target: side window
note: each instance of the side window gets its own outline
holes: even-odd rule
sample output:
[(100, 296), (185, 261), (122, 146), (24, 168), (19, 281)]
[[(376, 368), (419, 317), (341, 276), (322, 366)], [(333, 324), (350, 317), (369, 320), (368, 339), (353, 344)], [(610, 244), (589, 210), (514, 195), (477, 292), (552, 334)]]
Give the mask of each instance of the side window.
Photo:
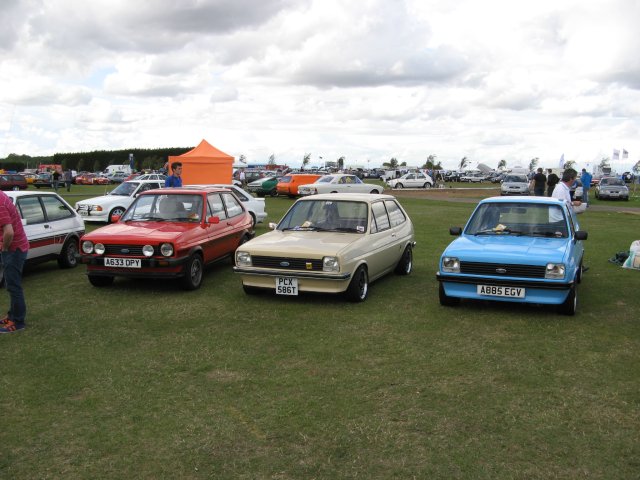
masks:
[(379, 232), (390, 228), (390, 224), (388, 215), (384, 205), (382, 202), (376, 202), (372, 204), (373, 223), (372, 221), (372, 233)]
[(237, 189), (233, 189), (234, 192), (239, 199), (244, 202), (248, 200), (248, 198), (239, 191)]
[(208, 204), (211, 211), (211, 215), (217, 216), (222, 220), (227, 218), (227, 217), (222, 199), (219, 194), (215, 193), (217, 194), (212, 194), (208, 195)]
[(228, 215), (230, 218), (239, 215), (243, 213), (243, 209), (240, 203), (232, 194), (228, 193), (223, 193), (222, 195), (227, 208)]
[(22, 197), (18, 199), (17, 204), (19, 210), (22, 217), (27, 223), (29, 225), (45, 222), (44, 212), (37, 196), (31, 197)]
[(390, 226), (393, 227), (397, 226), (405, 222), (406, 218), (404, 214), (395, 201), (387, 200), (385, 204), (389, 216)]
[(69, 208), (61, 202), (58, 198), (51, 196), (44, 196), (41, 197), (44, 207), (46, 214), (46, 216), (49, 221), (54, 221), (63, 219), (71, 217), (73, 215)]

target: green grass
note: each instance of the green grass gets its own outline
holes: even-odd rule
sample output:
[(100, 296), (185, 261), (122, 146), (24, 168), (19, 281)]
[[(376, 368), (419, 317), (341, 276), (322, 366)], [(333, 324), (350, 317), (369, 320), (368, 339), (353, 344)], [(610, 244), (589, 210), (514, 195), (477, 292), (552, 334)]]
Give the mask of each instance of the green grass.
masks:
[[(640, 215), (611, 212), (588, 212), (580, 217), (582, 228), (590, 231), (586, 244), (588, 270), (579, 290), (579, 308), (576, 317), (561, 317), (548, 307), (465, 301), (456, 309), (439, 306), (435, 276), (439, 255), (450, 240), (448, 226), (464, 224), (474, 204), (402, 198), (402, 202), (416, 224), (415, 271), (408, 277), (389, 276), (371, 285), (369, 300), (362, 304), (348, 304), (339, 297), (310, 295), (287, 299), (273, 295), (246, 296), (228, 261), (210, 268), (199, 291), (183, 292), (171, 282), (118, 280), (108, 289), (91, 288), (81, 268), (64, 271), (53, 262), (27, 270), (24, 281), (29, 310), (27, 331), (0, 337), (4, 366), (0, 382), (0, 445), (0, 479), (54, 478), (278, 478), (401, 478), (567, 478), (638, 478), (640, 470), (640, 425), (639, 404), (640, 328), (638, 322), (640, 272), (622, 269), (606, 261), (617, 251), (626, 250), (640, 231)], [(268, 220), (277, 220), (292, 201), (281, 198), (267, 198)]]

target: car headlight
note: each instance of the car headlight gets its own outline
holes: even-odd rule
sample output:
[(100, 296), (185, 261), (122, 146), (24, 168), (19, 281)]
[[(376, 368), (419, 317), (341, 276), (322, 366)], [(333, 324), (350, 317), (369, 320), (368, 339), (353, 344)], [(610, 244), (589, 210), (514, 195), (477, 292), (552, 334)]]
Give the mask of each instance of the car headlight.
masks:
[(162, 243), (160, 247), (160, 251), (163, 256), (168, 257), (172, 256), (174, 252), (174, 249), (172, 244), (168, 243)]
[(442, 271), (449, 273), (460, 273), (460, 260), (456, 257), (444, 257), (442, 260)]
[(99, 205), (94, 205), (90, 207), (91, 212), (92, 211), (96, 211), (100, 212), (104, 209)]
[(546, 265), (545, 278), (550, 279), (561, 279), (565, 277), (565, 264), (560, 264), (550, 263)]
[(154, 255), (154, 250), (153, 246), (149, 245), (144, 245), (142, 249), (143, 256), (150, 257)]
[(243, 251), (237, 251), (235, 256), (236, 262), (236, 266), (246, 266), (244, 267), (252, 266), (252, 262), (251, 255), (249, 252)]
[(96, 254), (101, 255), (105, 253), (105, 247), (104, 245), (100, 243), (96, 243), (94, 246), (94, 250)]
[(329, 256), (325, 257), (323, 257), (323, 271), (326, 272), (339, 272), (340, 268), (339, 261), (337, 257)]
[(89, 254), (93, 253), (93, 251), (94, 247), (93, 242), (84, 240), (82, 243), (82, 251), (87, 254)]

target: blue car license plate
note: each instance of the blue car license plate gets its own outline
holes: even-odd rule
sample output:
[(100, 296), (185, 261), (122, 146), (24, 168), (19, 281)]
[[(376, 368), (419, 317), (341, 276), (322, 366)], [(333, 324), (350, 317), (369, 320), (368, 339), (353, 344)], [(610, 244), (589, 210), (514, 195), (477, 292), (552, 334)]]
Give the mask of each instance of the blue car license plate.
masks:
[(477, 285), (477, 294), (483, 296), (495, 296), (500, 297), (521, 298), (525, 298), (525, 288), (519, 287), (496, 286), (494, 285)]

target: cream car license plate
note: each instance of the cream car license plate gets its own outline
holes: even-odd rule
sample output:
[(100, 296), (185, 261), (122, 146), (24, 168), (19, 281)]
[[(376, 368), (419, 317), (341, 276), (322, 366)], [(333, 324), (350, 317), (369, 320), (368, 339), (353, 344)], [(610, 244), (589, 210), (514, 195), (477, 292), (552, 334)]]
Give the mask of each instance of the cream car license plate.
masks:
[(276, 277), (276, 294), (283, 295), (298, 295), (298, 279), (290, 277)]
[(477, 285), (477, 295), (488, 296), (508, 297), (517, 298), (525, 298), (525, 288), (515, 287), (498, 286), (488, 285)]
[(88, 216), (88, 211), (83, 210), (79, 210), (78, 213), (79, 215), (84, 216)]
[(104, 266), (109, 267), (135, 268), (141, 268), (141, 259), (125, 258), (120, 258), (104, 257)]

